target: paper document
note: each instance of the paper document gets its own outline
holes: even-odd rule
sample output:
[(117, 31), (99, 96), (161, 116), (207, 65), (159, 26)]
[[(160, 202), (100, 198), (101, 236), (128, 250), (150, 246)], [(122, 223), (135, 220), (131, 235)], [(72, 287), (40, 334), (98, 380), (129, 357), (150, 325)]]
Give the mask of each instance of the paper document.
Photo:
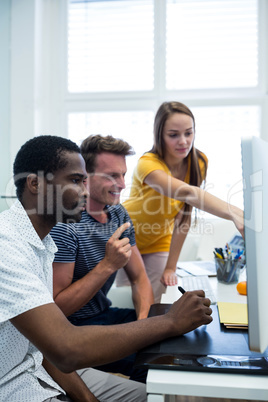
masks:
[(186, 261), (182, 262), (178, 261), (177, 265), (177, 269), (176, 271), (177, 275), (182, 277), (187, 275), (202, 276), (206, 275), (207, 276), (216, 276), (216, 271), (215, 262), (213, 261)]
[(220, 321), (223, 324), (227, 327), (234, 328), (238, 327), (239, 328), (243, 327), (247, 328), (248, 324), (248, 317), (247, 304), (245, 303), (238, 303), (222, 302), (218, 302), (218, 309), (219, 313)]

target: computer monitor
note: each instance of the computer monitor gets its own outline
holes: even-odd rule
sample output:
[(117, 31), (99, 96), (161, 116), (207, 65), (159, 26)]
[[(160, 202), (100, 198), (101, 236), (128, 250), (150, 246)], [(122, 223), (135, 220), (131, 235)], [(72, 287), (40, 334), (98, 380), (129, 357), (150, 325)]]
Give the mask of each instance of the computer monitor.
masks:
[(268, 345), (268, 142), (256, 137), (242, 140), (242, 160), (243, 182), (244, 206), (245, 240), (246, 266), (247, 274), (248, 316), (249, 348), (254, 351), (264, 352)]

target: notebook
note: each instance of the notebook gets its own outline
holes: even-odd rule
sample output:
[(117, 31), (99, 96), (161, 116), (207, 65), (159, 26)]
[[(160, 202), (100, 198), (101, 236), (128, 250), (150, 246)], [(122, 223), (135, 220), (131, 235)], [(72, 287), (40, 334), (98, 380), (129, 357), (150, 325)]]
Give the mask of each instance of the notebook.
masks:
[(201, 276), (205, 275), (210, 276), (216, 276), (216, 269), (215, 262), (213, 261), (183, 261), (185, 262), (178, 261), (177, 266), (176, 272), (178, 276), (182, 277), (192, 275), (197, 276)]
[(247, 304), (243, 303), (217, 302), (219, 314), (220, 322), (221, 324), (225, 325), (226, 328), (247, 329), (248, 329), (248, 315)]
[[(168, 339), (150, 346), (138, 352), (135, 363), (136, 366), (144, 366), (148, 368), (190, 371), (221, 372), (247, 374), (261, 374), (268, 375), (268, 349), (262, 354), (250, 351), (248, 347), (248, 334), (246, 330), (232, 329), (228, 329), (223, 325), (220, 324), (217, 306), (211, 306), (213, 313), (213, 322), (208, 325), (204, 325), (197, 329), (185, 335)], [(168, 311), (171, 305), (167, 304), (153, 304), (150, 309), (149, 316), (154, 316), (163, 314)]]

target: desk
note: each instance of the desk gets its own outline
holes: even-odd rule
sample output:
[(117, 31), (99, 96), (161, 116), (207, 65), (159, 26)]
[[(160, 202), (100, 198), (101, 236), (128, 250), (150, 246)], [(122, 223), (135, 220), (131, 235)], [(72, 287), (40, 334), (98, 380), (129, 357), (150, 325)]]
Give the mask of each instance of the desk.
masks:
[[(247, 301), (246, 296), (241, 295), (237, 292), (236, 287), (237, 284), (225, 284), (218, 282), (216, 277), (210, 277), (209, 280), (217, 300), (218, 301), (238, 303), (246, 303)], [(181, 297), (181, 294), (176, 286), (168, 286), (166, 292), (163, 296), (162, 294), (161, 303), (172, 303), (176, 300)], [(240, 275), (240, 281), (245, 280), (245, 271)], [(180, 278), (178, 279), (178, 284), (181, 285)]]
[[(165, 402), (165, 395), (169, 395), (169, 401), (175, 401), (174, 395), (192, 396), (251, 400), (268, 401), (268, 380), (267, 376), (218, 373), (207, 373), (189, 372), (165, 370), (157, 370), (149, 369), (147, 379), (148, 402)], [(218, 301), (225, 301), (242, 303), (246, 303), (246, 297), (238, 294), (236, 290), (236, 284), (232, 285), (228, 285), (219, 283), (216, 278), (211, 278), (210, 281)], [(181, 296), (176, 286), (172, 286), (167, 288), (166, 294), (162, 295), (161, 303), (172, 303)]]

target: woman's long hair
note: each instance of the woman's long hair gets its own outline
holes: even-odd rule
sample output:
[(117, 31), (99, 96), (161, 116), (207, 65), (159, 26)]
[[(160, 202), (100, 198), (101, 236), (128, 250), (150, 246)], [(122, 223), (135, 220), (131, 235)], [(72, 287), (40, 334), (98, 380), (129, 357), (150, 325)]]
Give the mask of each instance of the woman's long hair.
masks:
[[(164, 159), (164, 148), (163, 131), (165, 124), (167, 120), (172, 114), (177, 113), (185, 114), (191, 117), (193, 121), (194, 130), (195, 132), (195, 119), (193, 114), (189, 108), (185, 105), (179, 102), (164, 102), (159, 108), (156, 114), (154, 122), (154, 143), (153, 147), (150, 152), (157, 154), (160, 158)], [(207, 171), (207, 163), (199, 150), (194, 147), (194, 142), (192, 148), (187, 158), (191, 157), (190, 172), (190, 180), (189, 184), (200, 187), (203, 181), (206, 177)], [(191, 206), (185, 203), (184, 214), (182, 219), (180, 225), (185, 222), (190, 212)], [(205, 169), (204, 177), (202, 177), (199, 164), (199, 158), (203, 161)]]

